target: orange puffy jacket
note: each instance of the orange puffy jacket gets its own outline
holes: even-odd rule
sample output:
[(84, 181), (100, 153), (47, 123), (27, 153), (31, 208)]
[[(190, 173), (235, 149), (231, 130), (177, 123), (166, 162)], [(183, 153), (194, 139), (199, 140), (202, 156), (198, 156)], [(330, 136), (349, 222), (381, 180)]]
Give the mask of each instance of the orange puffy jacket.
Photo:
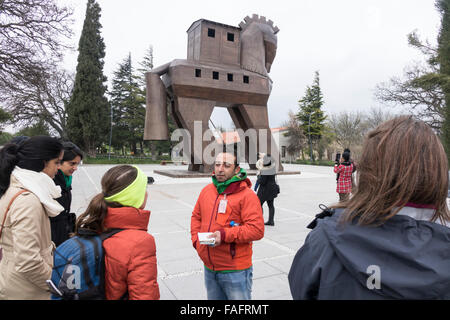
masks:
[[(263, 215), (261, 205), (259, 200), (255, 193), (250, 189), (251, 183), (249, 179), (230, 184), (220, 196), (214, 184), (210, 184), (203, 189), (200, 194), (192, 214), (191, 221), (191, 239), (194, 247), (207, 268), (217, 271), (230, 270), (243, 270), (252, 266), (252, 242), (261, 239), (264, 235), (264, 226)], [(206, 245), (201, 245), (198, 241), (198, 232), (214, 232), (219, 230), (221, 234), (221, 244), (215, 247), (211, 247)], [(227, 200), (226, 213), (218, 213), (218, 207), (221, 200)], [(231, 220), (238, 224), (237, 226), (230, 226)]]
[(109, 229), (114, 228), (126, 229), (109, 238), (103, 242), (105, 253), (105, 289), (106, 299), (111, 300), (115, 300), (120, 299), (128, 293), (129, 300), (157, 300), (160, 298), (159, 287), (157, 281), (157, 272), (156, 249), (154, 238), (147, 231), (151, 211), (141, 210), (131, 207), (122, 207), (120, 208), (109, 208), (104, 223), (105, 228)]

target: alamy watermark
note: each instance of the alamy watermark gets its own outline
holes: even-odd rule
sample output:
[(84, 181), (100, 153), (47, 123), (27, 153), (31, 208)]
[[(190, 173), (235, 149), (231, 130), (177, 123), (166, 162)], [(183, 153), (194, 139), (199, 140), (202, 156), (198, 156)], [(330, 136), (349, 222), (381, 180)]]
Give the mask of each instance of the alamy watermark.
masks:
[[(222, 152), (225, 144), (228, 152), (236, 153), (235, 155), (240, 163), (246, 161), (250, 164), (254, 164), (257, 162), (259, 153), (270, 154), (276, 165), (278, 165), (279, 153), (278, 147), (269, 129), (257, 129), (251, 128), (247, 130), (235, 129), (236, 134), (231, 138), (236, 139), (230, 142), (225, 140), (221, 133), (208, 129), (203, 131), (202, 121), (194, 121), (193, 138), (188, 129), (176, 129), (171, 136), (171, 141), (178, 142), (172, 150), (171, 157), (172, 160), (178, 159), (189, 164), (202, 164), (213, 165), (217, 155)], [(234, 145), (238, 146), (236, 151)]]
[(76, 289), (78, 290), (81, 289), (81, 270), (79, 266), (78, 265), (68, 264), (64, 272), (64, 273), (67, 277), (65, 284), (66, 283), (67, 288), (71, 290)]
[(369, 276), (366, 282), (366, 285), (369, 290), (380, 289), (381, 289), (381, 270), (379, 266), (377, 265), (369, 265), (367, 268), (366, 272)]

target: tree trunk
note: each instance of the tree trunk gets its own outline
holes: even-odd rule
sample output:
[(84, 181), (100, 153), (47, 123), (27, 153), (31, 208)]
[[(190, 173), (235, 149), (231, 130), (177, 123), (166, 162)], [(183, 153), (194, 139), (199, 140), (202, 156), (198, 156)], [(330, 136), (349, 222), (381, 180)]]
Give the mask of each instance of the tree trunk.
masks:
[(151, 144), (151, 148), (152, 160), (154, 161), (158, 160), (156, 158), (156, 142), (153, 141)]

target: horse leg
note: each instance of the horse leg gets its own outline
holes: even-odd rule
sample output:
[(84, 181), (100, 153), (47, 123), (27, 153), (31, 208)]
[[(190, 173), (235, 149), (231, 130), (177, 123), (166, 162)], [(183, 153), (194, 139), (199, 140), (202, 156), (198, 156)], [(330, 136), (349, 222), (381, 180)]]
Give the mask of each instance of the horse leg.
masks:
[[(256, 141), (250, 141), (250, 143), (246, 143), (246, 157), (251, 169), (256, 168), (254, 160), (256, 155), (250, 156), (251, 150), (256, 150), (256, 153), (262, 152), (270, 155), (275, 159), (277, 159), (277, 171), (283, 171), (283, 167), (280, 160), (281, 160), (279, 150), (273, 137), (269, 126), (267, 106), (248, 105), (242, 104), (229, 109), (230, 114), (237, 127), (237, 125), (245, 131), (252, 128), (256, 130)], [(256, 146), (248, 145), (251, 143), (256, 143)]]
[(203, 136), (206, 131), (209, 130), (208, 123), (216, 102), (214, 101), (200, 99), (180, 97), (175, 97), (173, 105), (173, 114), (178, 126), (188, 131), (190, 135), (191, 139), (190, 143), (191, 147), (191, 160), (189, 166), (189, 171), (211, 172), (213, 168), (213, 163), (205, 163), (203, 157), (203, 151), (210, 141), (203, 141)]
[[(250, 156), (251, 150), (250, 145), (253, 141), (254, 144), (254, 138), (252, 142), (249, 136), (245, 136), (245, 134), (249, 128), (247, 123), (244, 119), (239, 105), (231, 107), (227, 108), (230, 115), (237, 130), (238, 129), (242, 129), (244, 132), (244, 137), (245, 141), (240, 142), (245, 146), (244, 153), (244, 160), (248, 163), (251, 170), (256, 170), (256, 161), (257, 156), (253, 155), (253, 157)], [(252, 159), (253, 161), (249, 161)], [(251, 146), (254, 147), (256, 146)]]

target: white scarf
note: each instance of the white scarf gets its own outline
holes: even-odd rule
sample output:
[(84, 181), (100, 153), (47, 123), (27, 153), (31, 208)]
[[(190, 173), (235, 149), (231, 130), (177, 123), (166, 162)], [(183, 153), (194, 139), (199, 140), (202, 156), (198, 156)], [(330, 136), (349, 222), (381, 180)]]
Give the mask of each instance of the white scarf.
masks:
[(54, 182), (46, 173), (42, 172), (37, 172), (30, 170), (23, 169), (17, 166), (13, 170), (12, 174), (24, 187), (38, 197), (40, 201), (44, 207), (49, 217), (54, 217), (60, 214), (64, 209), (55, 199), (61, 197), (61, 190), (60, 186), (56, 186)]

